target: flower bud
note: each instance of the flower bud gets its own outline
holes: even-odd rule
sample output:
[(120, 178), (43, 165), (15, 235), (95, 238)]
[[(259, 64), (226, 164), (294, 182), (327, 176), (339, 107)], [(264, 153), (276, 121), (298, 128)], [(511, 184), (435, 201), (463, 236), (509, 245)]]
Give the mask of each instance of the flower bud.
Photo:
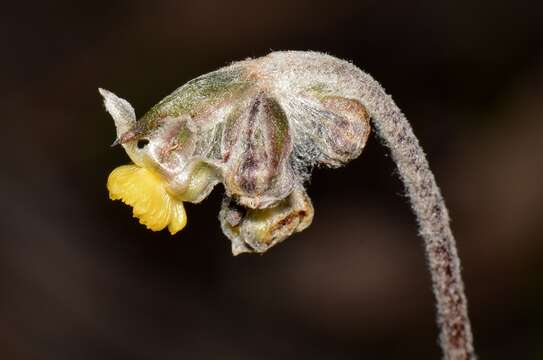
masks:
[(302, 187), (298, 187), (288, 197), (282, 200), (275, 206), (263, 209), (253, 209), (241, 207), (228, 197), (223, 201), (222, 208), (219, 214), (222, 230), (232, 243), (232, 251), (234, 255), (246, 252), (252, 252), (263, 253), (276, 244), (281, 242), (294, 233), (304, 230), (311, 224), (314, 212), (311, 201)]

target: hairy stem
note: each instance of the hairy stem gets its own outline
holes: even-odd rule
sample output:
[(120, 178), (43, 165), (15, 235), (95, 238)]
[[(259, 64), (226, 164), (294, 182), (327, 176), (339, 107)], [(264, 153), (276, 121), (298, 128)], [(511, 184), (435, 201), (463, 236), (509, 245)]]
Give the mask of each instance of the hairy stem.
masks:
[(440, 329), (440, 340), (444, 358), (448, 360), (475, 359), (471, 327), (467, 311), (467, 303), (461, 273), (461, 268), (455, 241), (450, 228), (448, 212), (425, 155), (409, 123), (392, 99), (376, 81), (362, 71), (359, 75), (362, 86), (361, 99), (364, 105), (368, 108), (378, 135), (390, 150), (410, 199), (412, 208), (417, 218), (420, 235), (424, 238), (427, 260), (433, 283), (433, 290), (437, 303), (438, 325)]

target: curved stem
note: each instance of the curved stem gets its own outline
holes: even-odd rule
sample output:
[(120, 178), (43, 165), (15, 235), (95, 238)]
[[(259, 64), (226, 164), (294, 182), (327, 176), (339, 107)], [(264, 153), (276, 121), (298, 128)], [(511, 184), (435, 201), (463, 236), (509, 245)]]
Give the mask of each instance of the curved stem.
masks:
[(438, 325), (440, 329), (440, 341), (444, 358), (448, 360), (475, 359), (472, 332), (467, 310), (467, 303), (461, 273), (461, 268), (455, 241), (450, 228), (448, 212), (425, 155), (409, 123), (392, 99), (372, 77), (360, 71), (358, 79), (362, 85), (360, 96), (362, 103), (367, 107), (378, 135), (389, 149), (398, 169), (399, 174), (405, 186), (410, 199), (412, 208), (417, 218), (420, 234), (424, 239), (427, 260), (433, 283), (433, 290), (437, 305)]

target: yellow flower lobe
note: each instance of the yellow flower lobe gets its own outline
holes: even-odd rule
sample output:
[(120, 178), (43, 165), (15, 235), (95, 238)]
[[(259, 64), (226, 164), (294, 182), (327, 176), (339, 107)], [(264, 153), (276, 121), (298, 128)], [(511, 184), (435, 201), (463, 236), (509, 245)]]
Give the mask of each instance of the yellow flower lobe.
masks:
[(182, 202), (174, 198), (166, 191), (163, 181), (154, 173), (144, 168), (134, 165), (123, 165), (113, 170), (109, 176), (107, 182), (110, 200), (120, 200), (124, 203), (133, 207), (133, 216), (139, 219), (139, 222), (152, 231), (159, 231), (167, 227), (169, 231), (172, 235), (183, 229), (186, 225), (187, 219), (184, 207)]

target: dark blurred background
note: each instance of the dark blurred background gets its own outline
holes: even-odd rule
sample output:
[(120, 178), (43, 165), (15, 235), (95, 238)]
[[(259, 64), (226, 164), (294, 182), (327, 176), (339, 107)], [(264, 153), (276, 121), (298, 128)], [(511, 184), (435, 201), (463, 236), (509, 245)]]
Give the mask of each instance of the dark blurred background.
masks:
[(430, 277), (426, 269), (422, 243), (389, 155), (373, 135), (361, 157), (339, 170), (316, 169), (309, 188), (316, 210), (313, 226), (263, 255), (233, 256), (216, 220), (224, 188), (219, 186), (200, 206), (188, 205), (189, 227), (177, 236), (148, 231), (131, 217), (131, 208), (108, 200), (105, 184), (109, 171), (129, 160), (120, 147), (109, 148), (114, 138), (114, 124), (104, 110), (96, 88), (105, 87), (130, 100), (139, 115), (187, 80), (237, 60), (286, 49), (323, 51), (352, 61), (380, 81), (409, 118), (424, 147), (448, 204), (461, 257), (478, 353), (481, 359), (543, 359), (543, 186), (543, 50), (542, 3), (533, 1), (332, 1), (302, 0), (286, 2), (172, 1), (13, 2), (3, 5), (1, 26), (2, 142), (0, 241), (0, 359), (20, 360), (51, 359), (439, 359)]

